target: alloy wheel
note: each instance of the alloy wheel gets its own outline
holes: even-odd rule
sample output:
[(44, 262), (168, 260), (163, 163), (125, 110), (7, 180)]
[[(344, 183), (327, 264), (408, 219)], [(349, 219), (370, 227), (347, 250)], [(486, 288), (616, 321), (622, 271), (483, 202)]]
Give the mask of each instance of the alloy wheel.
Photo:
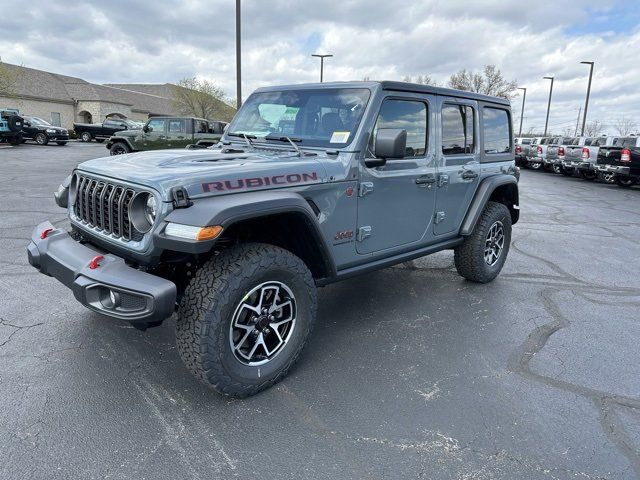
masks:
[(236, 359), (243, 364), (250, 366), (257, 366), (262, 365), (270, 361), (281, 352), (290, 339), (296, 325), (296, 300), (291, 290), (283, 283), (276, 281), (270, 281), (256, 286), (246, 294), (236, 308), (230, 325), (229, 336), (230, 347)]
[(486, 263), (490, 266), (495, 265), (503, 251), (505, 238), (504, 231), (504, 227), (502, 221), (495, 221), (489, 229), (485, 242), (484, 257)]

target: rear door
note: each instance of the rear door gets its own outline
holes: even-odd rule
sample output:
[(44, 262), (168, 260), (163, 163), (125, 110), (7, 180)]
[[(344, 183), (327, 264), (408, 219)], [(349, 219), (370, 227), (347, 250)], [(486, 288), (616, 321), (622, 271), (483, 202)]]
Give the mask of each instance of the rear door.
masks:
[(440, 141), (438, 150), (436, 208), (434, 220), (434, 233), (438, 236), (457, 232), (470, 201), (474, 194), (479, 182), (480, 171), (479, 150), (477, 143), (478, 133), (478, 107), (476, 101), (444, 97), (440, 97), (439, 133)]
[[(188, 120), (184, 118), (169, 118), (167, 121), (167, 148), (183, 148), (192, 143), (190, 133), (187, 127), (191, 127), (191, 119)], [(187, 125), (188, 121), (190, 125)], [(189, 128), (190, 131), (193, 128)]]
[(379, 111), (369, 145), (365, 157), (376, 158), (374, 149), (376, 132), (381, 128), (399, 128), (407, 131), (406, 156), (401, 159), (389, 159), (384, 166), (371, 168), (360, 162), (360, 181), (358, 204), (358, 226), (356, 247), (358, 254), (367, 254), (397, 247), (405, 247), (412, 244), (427, 243), (432, 239), (430, 228), (433, 216), (435, 197), (435, 171), (432, 117), (428, 114), (435, 110), (435, 97), (427, 95), (407, 95), (391, 96), (384, 99)]

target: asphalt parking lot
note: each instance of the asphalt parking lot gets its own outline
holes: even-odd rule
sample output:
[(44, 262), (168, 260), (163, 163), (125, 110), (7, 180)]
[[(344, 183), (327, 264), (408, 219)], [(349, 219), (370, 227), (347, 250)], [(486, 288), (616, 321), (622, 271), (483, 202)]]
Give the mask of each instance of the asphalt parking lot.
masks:
[(297, 368), (278, 386), (247, 400), (224, 399), (196, 381), (182, 365), (175, 347), (172, 320), (144, 333), (84, 309), (64, 286), (28, 267), (25, 250), (34, 225), (47, 219), (60, 226), (65, 223), (65, 212), (53, 203), (52, 192), (78, 162), (107, 154), (103, 145), (72, 143), (66, 147), (26, 145), (0, 149), (0, 463), (0, 479), (129, 478), (133, 479), (188, 478), (299, 479), (303, 478), (550, 479), (628, 479), (640, 477), (640, 188), (629, 189), (527, 170), (521, 176), (521, 222), (515, 225), (511, 253), (501, 276), (489, 286), (466, 282), (455, 273), (451, 251), (320, 289), (318, 325)]

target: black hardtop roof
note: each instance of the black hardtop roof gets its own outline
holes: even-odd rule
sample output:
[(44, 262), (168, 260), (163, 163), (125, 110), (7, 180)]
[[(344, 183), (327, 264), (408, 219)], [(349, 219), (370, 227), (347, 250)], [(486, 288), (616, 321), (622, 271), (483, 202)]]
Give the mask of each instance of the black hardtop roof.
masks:
[(462, 98), (510, 106), (509, 100), (501, 98), (461, 90), (397, 81), (349, 81), (347, 82), (332, 82), (296, 84), (265, 87), (258, 88), (255, 92), (280, 91), (278, 90), (325, 88), (366, 88), (373, 89), (380, 88), (384, 90), (431, 94), (451, 97)]

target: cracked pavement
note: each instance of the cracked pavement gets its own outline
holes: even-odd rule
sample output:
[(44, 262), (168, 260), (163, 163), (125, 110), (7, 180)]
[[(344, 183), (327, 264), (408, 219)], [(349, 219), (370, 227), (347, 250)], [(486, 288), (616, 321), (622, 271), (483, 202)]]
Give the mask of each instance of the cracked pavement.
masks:
[(66, 213), (53, 202), (52, 192), (78, 162), (107, 154), (103, 145), (73, 143), (66, 147), (26, 145), (0, 150), (0, 404), (0, 478), (15, 479), (301, 478), (558, 479), (632, 479), (640, 477), (640, 276), (640, 188), (629, 189), (525, 170), (521, 179), (521, 222), (514, 227), (512, 249), (502, 274), (489, 286), (467, 283), (454, 273), (452, 252), (441, 253), (321, 289), (317, 327), (296, 369), (278, 386), (247, 400), (224, 399), (199, 383), (182, 366), (175, 347), (172, 321), (143, 333), (122, 322), (107, 320), (77, 304), (69, 290), (28, 266), (25, 249), (32, 227), (45, 219), (64, 226)]

